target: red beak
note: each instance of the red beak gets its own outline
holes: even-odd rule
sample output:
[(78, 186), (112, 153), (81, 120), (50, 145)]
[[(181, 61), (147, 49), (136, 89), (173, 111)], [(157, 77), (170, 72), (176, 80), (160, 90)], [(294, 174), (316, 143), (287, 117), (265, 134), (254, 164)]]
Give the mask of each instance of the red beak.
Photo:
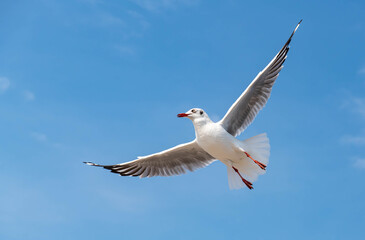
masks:
[(178, 116), (176, 117), (181, 117), (179, 118), (183, 117), (186, 117), (190, 115), (185, 113), (181, 113), (176, 115)]

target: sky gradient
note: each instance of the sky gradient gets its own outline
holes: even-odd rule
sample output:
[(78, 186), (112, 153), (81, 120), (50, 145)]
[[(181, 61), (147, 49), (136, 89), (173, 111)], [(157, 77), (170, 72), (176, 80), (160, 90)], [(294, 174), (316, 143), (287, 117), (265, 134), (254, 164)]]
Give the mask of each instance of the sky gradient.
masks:
[[(136, 0), (123, 1), (77, 0), (56, 1), (52, 0), (17, 1), (4, 0), (0, 4), (0, 240), (115, 239), (303, 239), (364, 239), (365, 207), (365, 1), (279, 1)], [(226, 167), (218, 161), (206, 168), (180, 176), (143, 179), (124, 177), (84, 165), (83, 161), (110, 164), (126, 162), (194, 139), (193, 125), (189, 120), (176, 118), (176, 114), (194, 107), (203, 108), (213, 120), (218, 121), (240, 94), (281, 48), (300, 19), (302, 24), (293, 39), (285, 65), (273, 88), (271, 98), (252, 124), (238, 139), (243, 139), (265, 132), (269, 135), (272, 150), (267, 172), (254, 183), (255, 189), (228, 190)]]

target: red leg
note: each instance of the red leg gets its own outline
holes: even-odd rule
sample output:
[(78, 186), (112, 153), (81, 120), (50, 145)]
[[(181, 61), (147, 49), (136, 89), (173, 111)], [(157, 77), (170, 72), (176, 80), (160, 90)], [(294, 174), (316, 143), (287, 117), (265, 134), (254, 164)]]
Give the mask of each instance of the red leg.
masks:
[(252, 159), (261, 169), (266, 170), (266, 165), (265, 165), (262, 163), (252, 158), (251, 155), (250, 155), (246, 152), (245, 151), (246, 156)]
[(236, 170), (236, 168), (232, 166), (232, 167), (236, 173), (237, 173), (245, 184), (249, 189), (253, 189), (252, 184), (252, 183), (243, 178), (239, 172), (237, 168)]

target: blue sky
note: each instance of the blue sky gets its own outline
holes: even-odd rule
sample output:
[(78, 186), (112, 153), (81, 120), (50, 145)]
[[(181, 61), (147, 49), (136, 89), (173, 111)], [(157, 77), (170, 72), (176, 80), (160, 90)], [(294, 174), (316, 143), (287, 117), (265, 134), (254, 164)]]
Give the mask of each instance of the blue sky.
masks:
[[(365, 209), (365, 1), (273, 1), (141, 0), (119, 1), (85, 0), (71, 1), (38, 0), (34, 1), (0, 1), (0, 239), (12, 240), (47, 239), (207, 239), (364, 239)], [(275, 85), (269, 102), (250, 127), (239, 138), (244, 139), (266, 131), (271, 141), (272, 151), (267, 173), (258, 179), (253, 190), (229, 191), (225, 166), (217, 161), (207, 168), (181, 176), (144, 179), (121, 177), (103, 170), (82, 165), (83, 161), (111, 164), (133, 160), (137, 156), (150, 154), (194, 139), (194, 131), (190, 120), (176, 118), (176, 114), (200, 106), (215, 120), (219, 120), (255, 76), (279, 50), (302, 17), (304, 21), (295, 36), (284, 68)]]

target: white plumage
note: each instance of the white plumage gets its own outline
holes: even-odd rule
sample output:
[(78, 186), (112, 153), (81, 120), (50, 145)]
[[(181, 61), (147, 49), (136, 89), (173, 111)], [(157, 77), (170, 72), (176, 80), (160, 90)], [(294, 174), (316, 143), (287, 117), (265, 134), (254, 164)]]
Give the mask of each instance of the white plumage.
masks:
[(147, 156), (141, 157), (133, 161), (114, 165), (102, 165), (86, 162), (86, 164), (94, 166), (103, 167), (123, 176), (136, 176), (145, 177), (178, 175), (186, 172), (186, 170), (192, 171), (206, 166), (218, 159), (227, 166), (228, 180), (230, 189), (239, 189), (246, 185), (248, 188), (252, 189), (252, 182), (257, 180), (258, 175), (264, 174), (268, 163), (270, 152), (270, 148), (269, 141), (266, 134), (261, 134), (242, 141), (235, 138), (245, 130), (252, 122), (258, 113), (265, 105), (271, 93), (272, 87), (280, 72), (289, 50), (289, 45), (294, 34), (301, 22), (300, 21), (288, 40), (279, 52), (267, 66), (256, 77), (242, 94), (230, 108), (221, 121), (217, 122), (212, 122), (205, 111), (198, 108), (194, 108), (185, 113), (178, 114), (178, 117), (186, 117), (192, 120), (195, 129), (196, 139), (191, 142), (177, 146), (167, 150)]

